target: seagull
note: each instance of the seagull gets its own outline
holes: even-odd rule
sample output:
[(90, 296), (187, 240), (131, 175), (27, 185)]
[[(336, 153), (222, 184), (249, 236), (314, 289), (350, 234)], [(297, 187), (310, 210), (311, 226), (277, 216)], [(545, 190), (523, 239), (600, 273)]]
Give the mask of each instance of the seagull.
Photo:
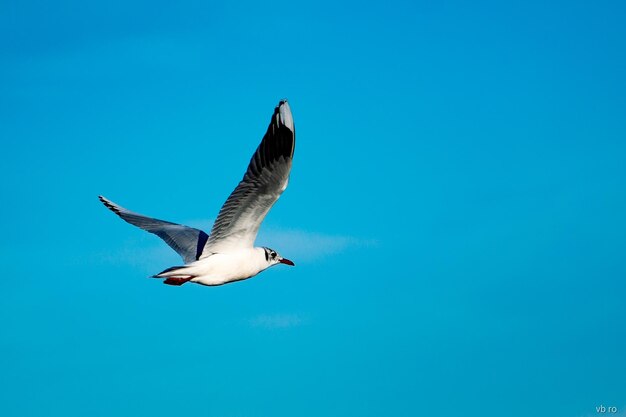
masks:
[(98, 197), (105, 206), (127, 222), (161, 238), (182, 257), (185, 265), (170, 267), (152, 277), (165, 279), (164, 284), (178, 286), (190, 282), (208, 286), (217, 286), (250, 278), (275, 265), (282, 264), (294, 266), (292, 261), (281, 256), (275, 250), (265, 247), (253, 247), (261, 223), (288, 185), (295, 145), (295, 130), (292, 114), (287, 100), (281, 100), (275, 108), (268, 129), (250, 161), (245, 175), (223, 205), (209, 235), (201, 230), (183, 225), (148, 217), (128, 210), (102, 196)]

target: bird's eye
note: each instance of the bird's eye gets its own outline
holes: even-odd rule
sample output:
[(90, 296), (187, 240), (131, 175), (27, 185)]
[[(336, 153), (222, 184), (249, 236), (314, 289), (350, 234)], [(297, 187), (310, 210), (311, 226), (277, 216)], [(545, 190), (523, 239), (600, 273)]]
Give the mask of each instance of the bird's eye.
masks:
[(274, 251), (271, 252), (271, 257), (274, 258), (276, 257), (277, 253)]

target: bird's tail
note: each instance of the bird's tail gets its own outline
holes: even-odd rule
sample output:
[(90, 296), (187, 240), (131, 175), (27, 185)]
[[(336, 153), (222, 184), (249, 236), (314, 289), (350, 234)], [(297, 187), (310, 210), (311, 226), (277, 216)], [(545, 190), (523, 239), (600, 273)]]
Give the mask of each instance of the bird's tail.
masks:
[(164, 280), (164, 284), (173, 285), (179, 286), (189, 281), (195, 277), (194, 275), (189, 273), (187, 266), (174, 266), (167, 269), (151, 277), (156, 278), (167, 278)]

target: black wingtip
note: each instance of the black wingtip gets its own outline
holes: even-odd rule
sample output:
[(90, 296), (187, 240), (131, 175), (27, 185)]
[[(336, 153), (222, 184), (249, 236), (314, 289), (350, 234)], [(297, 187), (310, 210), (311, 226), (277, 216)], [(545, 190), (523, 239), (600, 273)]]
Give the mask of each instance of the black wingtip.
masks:
[(113, 203), (100, 194), (98, 197), (99, 199), (105, 206), (106, 207), (112, 211), (117, 214), (119, 214), (119, 208)]

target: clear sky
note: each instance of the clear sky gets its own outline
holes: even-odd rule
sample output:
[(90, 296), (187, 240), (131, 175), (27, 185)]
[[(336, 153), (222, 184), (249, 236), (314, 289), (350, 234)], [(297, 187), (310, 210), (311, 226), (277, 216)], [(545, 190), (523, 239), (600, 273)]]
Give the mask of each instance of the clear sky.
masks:
[[(0, 293), (0, 416), (144, 416), (277, 417), (362, 416), (591, 417), (599, 405), (619, 407), (617, 415), (626, 416), (626, 9), (619, 1), (391, 2), (175, 2), (65, 2), (1, 1), (0, 8), (0, 162), (2, 289)], [(215, 288), (190, 285), (171, 287), (146, 277), (181, 261), (160, 239), (124, 223), (100, 204), (98, 194), (140, 213), (208, 229), (226, 197), (241, 178), (280, 98), (289, 98), (298, 131), (290, 186), (264, 222), (258, 244), (272, 247), (298, 265), (275, 267), (250, 280)]]

